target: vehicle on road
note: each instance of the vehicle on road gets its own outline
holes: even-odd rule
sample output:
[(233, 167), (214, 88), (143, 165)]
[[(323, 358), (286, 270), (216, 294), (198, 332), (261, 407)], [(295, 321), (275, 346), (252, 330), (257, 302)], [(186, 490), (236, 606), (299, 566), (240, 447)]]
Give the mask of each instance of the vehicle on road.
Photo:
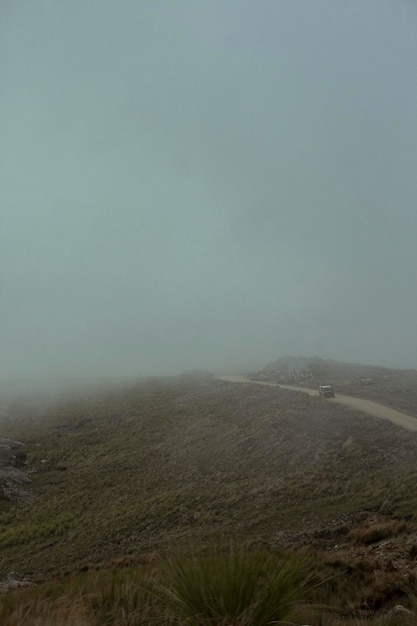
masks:
[(330, 385), (320, 385), (319, 388), (319, 395), (322, 397), (329, 398), (333, 398), (335, 397), (335, 393), (334, 388)]

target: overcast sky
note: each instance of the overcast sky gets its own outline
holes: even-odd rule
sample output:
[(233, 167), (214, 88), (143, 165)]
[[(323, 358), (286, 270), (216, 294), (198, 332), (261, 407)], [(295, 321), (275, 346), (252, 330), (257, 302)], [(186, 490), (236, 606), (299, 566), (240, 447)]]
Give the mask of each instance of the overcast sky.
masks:
[(417, 367), (417, 4), (411, 0), (75, 0), (2, 0), (0, 11), (0, 378), (43, 376), (87, 376), (169, 374), (193, 368), (230, 371), (261, 366), (285, 354), (311, 356), (397, 367)]

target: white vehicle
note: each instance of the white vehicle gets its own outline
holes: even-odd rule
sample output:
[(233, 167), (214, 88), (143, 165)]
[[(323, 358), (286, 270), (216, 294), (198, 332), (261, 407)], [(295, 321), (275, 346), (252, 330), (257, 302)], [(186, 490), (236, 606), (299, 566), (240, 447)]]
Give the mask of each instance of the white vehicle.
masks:
[(333, 398), (335, 397), (335, 393), (333, 387), (330, 385), (320, 385), (319, 388), (319, 395), (322, 397), (329, 398)]

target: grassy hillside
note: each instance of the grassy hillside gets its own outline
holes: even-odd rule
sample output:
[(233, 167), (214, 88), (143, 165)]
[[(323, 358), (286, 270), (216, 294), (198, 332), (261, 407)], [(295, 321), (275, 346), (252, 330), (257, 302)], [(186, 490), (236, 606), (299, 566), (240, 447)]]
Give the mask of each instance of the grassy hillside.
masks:
[(417, 437), (388, 423), (298, 393), (253, 385), (235, 385), (214, 380), (200, 382), (169, 379), (144, 383), (119, 391), (102, 392), (57, 405), (40, 417), (27, 416), (2, 425), (1, 435), (25, 442), (34, 501), (20, 503), (0, 501), (0, 544), (2, 555), (0, 576), (12, 570), (32, 575), (64, 571), (72, 567), (105, 561), (120, 555), (143, 553), (176, 543), (226, 541), (230, 538), (272, 547), (285, 546), (300, 535), (358, 517), (365, 510), (413, 517), (415, 509), (414, 481), (417, 475)]
[(376, 609), (403, 594), (401, 585), (417, 579), (417, 541), (416, 520), (417, 436), (391, 424), (299, 392), (247, 383), (236, 385), (207, 376), (191, 374), (183, 377), (150, 380), (94, 392), (79, 391), (52, 405), (37, 404), (33, 411), (16, 403), (12, 407), (15, 418), (1, 422), (0, 436), (24, 442), (27, 456), (25, 471), (32, 481), (29, 487), (32, 497), (17, 501), (0, 498), (0, 582), (12, 571), (16, 577), (39, 581), (63, 574), (147, 562), (150, 554), (162, 556), (173, 549), (203, 551), (214, 545), (221, 550), (232, 542), (251, 550), (302, 552), (320, 563), (331, 580), (337, 574), (333, 589), (341, 605)]

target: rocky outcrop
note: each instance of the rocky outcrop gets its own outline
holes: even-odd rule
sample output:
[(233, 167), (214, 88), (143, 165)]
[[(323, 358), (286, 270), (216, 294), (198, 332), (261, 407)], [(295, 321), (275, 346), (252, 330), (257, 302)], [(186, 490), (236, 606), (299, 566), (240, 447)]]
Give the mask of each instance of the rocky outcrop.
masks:
[(23, 470), (26, 462), (26, 455), (24, 451), (24, 444), (8, 439), (0, 438), (0, 488), (3, 493), (3, 497), (9, 500), (18, 501), (29, 501), (34, 499), (35, 495), (29, 490), (28, 485), (32, 482)]
[(8, 439), (0, 438), (0, 469), (9, 465), (16, 467), (19, 463), (18, 458), (20, 457), (19, 452), (23, 450), (25, 444)]
[(388, 620), (395, 620), (395, 624), (410, 624), (414, 623), (415, 613), (407, 609), (402, 605), (396, 605), (387, 613), (386, 618)]
[(7, 574), (5, 581), (0, 581), (0, 595), (16, 589), (23, 587), (33, 586), (34, 584), (30, 579), (26, 578), (19, 578), (15, 572), (11, 572)]
[(12, 418), (10, 414), (3, 410), (0, 410), (0, 423), (3, 422), (10, 422)]

